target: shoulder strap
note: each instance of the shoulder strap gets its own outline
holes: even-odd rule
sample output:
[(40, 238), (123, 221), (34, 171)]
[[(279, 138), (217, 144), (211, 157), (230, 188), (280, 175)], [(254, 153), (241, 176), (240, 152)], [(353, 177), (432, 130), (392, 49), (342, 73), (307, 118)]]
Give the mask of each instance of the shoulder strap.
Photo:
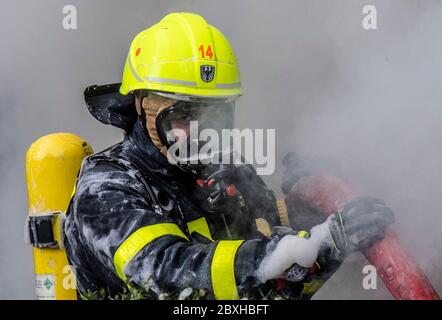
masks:
[(112, 165), (120, 169), (129, 171), (134, 171), (137, 179), (139, 179), (145, 187), (150, 201), (153, 203), (155, 212), (161, 214), (163, 213), (160, 205), (150, 184), (148, 183), (149, 177), (146, 177), (142, 172), (135, 164), (123, 159), (115, 158), (101, 153), (90, 156), (96, 162), (100, 163), (100, 162)]
[(279, 199), (281, 200), (277, 200), (277, 205), (281, 226), (289, 227), (290, 225), (290, 220), (289, 220), (287, 208), (284, 199)]

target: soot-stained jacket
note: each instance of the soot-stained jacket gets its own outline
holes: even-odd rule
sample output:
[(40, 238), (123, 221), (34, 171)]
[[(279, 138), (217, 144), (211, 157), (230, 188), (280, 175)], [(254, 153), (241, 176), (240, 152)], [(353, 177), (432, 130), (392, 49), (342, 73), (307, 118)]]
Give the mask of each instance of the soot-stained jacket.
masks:
[[(214, 216), (207, 215), (192, 198), (192, 184), (186, 182), (187, 176), (169, 163), (153, 145), (141, 120), (137, 119), (125, 136), (124, 140), (107, 150), (90, 156), (84, 160), (77, 180), (76, 191), (69, 206), (65, 226), (65, 245), (69, 261), (76, 271), (78, 290), (82, 293), (104, 289), (112, 295), (127, 287), (143, 287), (149, 283), (153, 294), (177, 292), (188, 287), (208, 290), (211, 298), (224, 299), (238, 298), (245, 295), (253, 296), (257, 289), (263, 287), (256, 278), (255, 274), (264, 256), (273, 250), (278, 240), (277, 235), (270, 239), (256, 233), (255, 218), (265, 218), (271, 227), (280, 224), (273, 194), (253, 171), (248, 171), (238, 178), (238, 186), (250, 208), (250, 216), (227, 220)], [(228, 240), (225, 234), (225, 223), (237, 238)], [(241, 228), (236, 228), (240, 219), (243, 223)], [(241, 181), (248, 182), (244, 187)], [(249, 188), (253, 184), (257, 188)]]

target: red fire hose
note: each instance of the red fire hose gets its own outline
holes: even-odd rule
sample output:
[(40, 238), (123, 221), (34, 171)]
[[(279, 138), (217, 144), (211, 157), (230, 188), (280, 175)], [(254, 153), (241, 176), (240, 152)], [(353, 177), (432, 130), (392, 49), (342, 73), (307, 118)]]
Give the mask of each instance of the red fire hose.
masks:
[[(423, 272), (401, 246), (397, 237), (392, 230), (386, 230), (386, 236), (383, 240), (376, 243), (363, 253), (369, 262), (376, 267), (378, 274), (395, 299), (406, 300), (440, 300), (440, 297)], [(293, 187), (288, 196), (298, 200), (321, 212), (328, 214), (334, 213), (341, 208), (351, 199), (358, 195), (345, 183), (334, 177), (323, 175), (312, 175), (301, 178)]]

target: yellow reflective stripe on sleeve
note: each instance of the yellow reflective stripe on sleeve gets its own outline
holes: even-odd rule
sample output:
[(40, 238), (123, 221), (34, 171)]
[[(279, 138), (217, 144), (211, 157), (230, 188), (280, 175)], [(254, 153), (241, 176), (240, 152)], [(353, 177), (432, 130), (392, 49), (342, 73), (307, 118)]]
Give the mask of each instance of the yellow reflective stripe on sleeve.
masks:
[(219, 242), (215, 250), (212, 261), (211, 270), (212, 285), (215, 298), (218, 300), (234, 300), (239, 298), (236, 286), (234, 267), (234, 262), (236, 253), (239, 247), (245, 240), (226, 240)]
[(213, 239), (211, 235), (209, 227), (205, 218), (206, 217), (202, 217), (200, 218), (187, 223), (189, 234), (191, 234), (194, 232), (196, 232), (213, 241)]
[(128, 237), (118, 248), (114, 255), (114, 263), (115, 269), (119, 277), (124, 281), (126, 281), (126, 277), (124, 273), (124, 268), (136, 254), (152, 241), (160, 237), (167, 235), (173, 235), (188, 239), (177, 225), (172, 223), (162, 223), (143, 227), (137, 230)]

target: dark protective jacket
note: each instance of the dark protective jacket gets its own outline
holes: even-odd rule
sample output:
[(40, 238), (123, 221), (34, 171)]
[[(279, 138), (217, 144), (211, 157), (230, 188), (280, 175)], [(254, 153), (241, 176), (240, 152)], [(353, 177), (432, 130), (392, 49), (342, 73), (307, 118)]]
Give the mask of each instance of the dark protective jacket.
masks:
[[(150, 291), (155, 295), (163, 292), (174, 293), (188, 287), (208, 290), (210, 297), (220, 299), (232, 299), (244, 296), (255, 297), (257, 293), (272, 287), (274, 283), (260, 284), (256, 278), (255, 273), (263, 257), (273, 249), (279, 239), (276, 235), (269, 239), (256, 232), (255, 218), (265, 218), (271, 226), (280, 225), (274, 195), (252, 169), (238, 176), (237, 187), (250, 207), (250, 216), (227, 220), (215, 215), (206, 215), (192, 195), (196, 192), (194, 182), (184, 172), (169, 164), (166, 158), (153, 145), (141, 120), (137, 119), (131, 128), (126, 124), (127, 133), (123, 141), (104, 151), (93, 155), (84, 160), (77, 180), (76, 191), (69, 206), (65, 226), (65, 245), (69, 261), (76, 272), (79, 292), (104, 290), (112, 295), (127, 287), (144, 287), (149, 283)], [(225, 223), (237, 238), (231, 240), (226, 237)], [(298, 289), (300, 298), (304, 287), (302, 283)], [(310, 297), (313, 292), (310, 286), (306, 296)]]

